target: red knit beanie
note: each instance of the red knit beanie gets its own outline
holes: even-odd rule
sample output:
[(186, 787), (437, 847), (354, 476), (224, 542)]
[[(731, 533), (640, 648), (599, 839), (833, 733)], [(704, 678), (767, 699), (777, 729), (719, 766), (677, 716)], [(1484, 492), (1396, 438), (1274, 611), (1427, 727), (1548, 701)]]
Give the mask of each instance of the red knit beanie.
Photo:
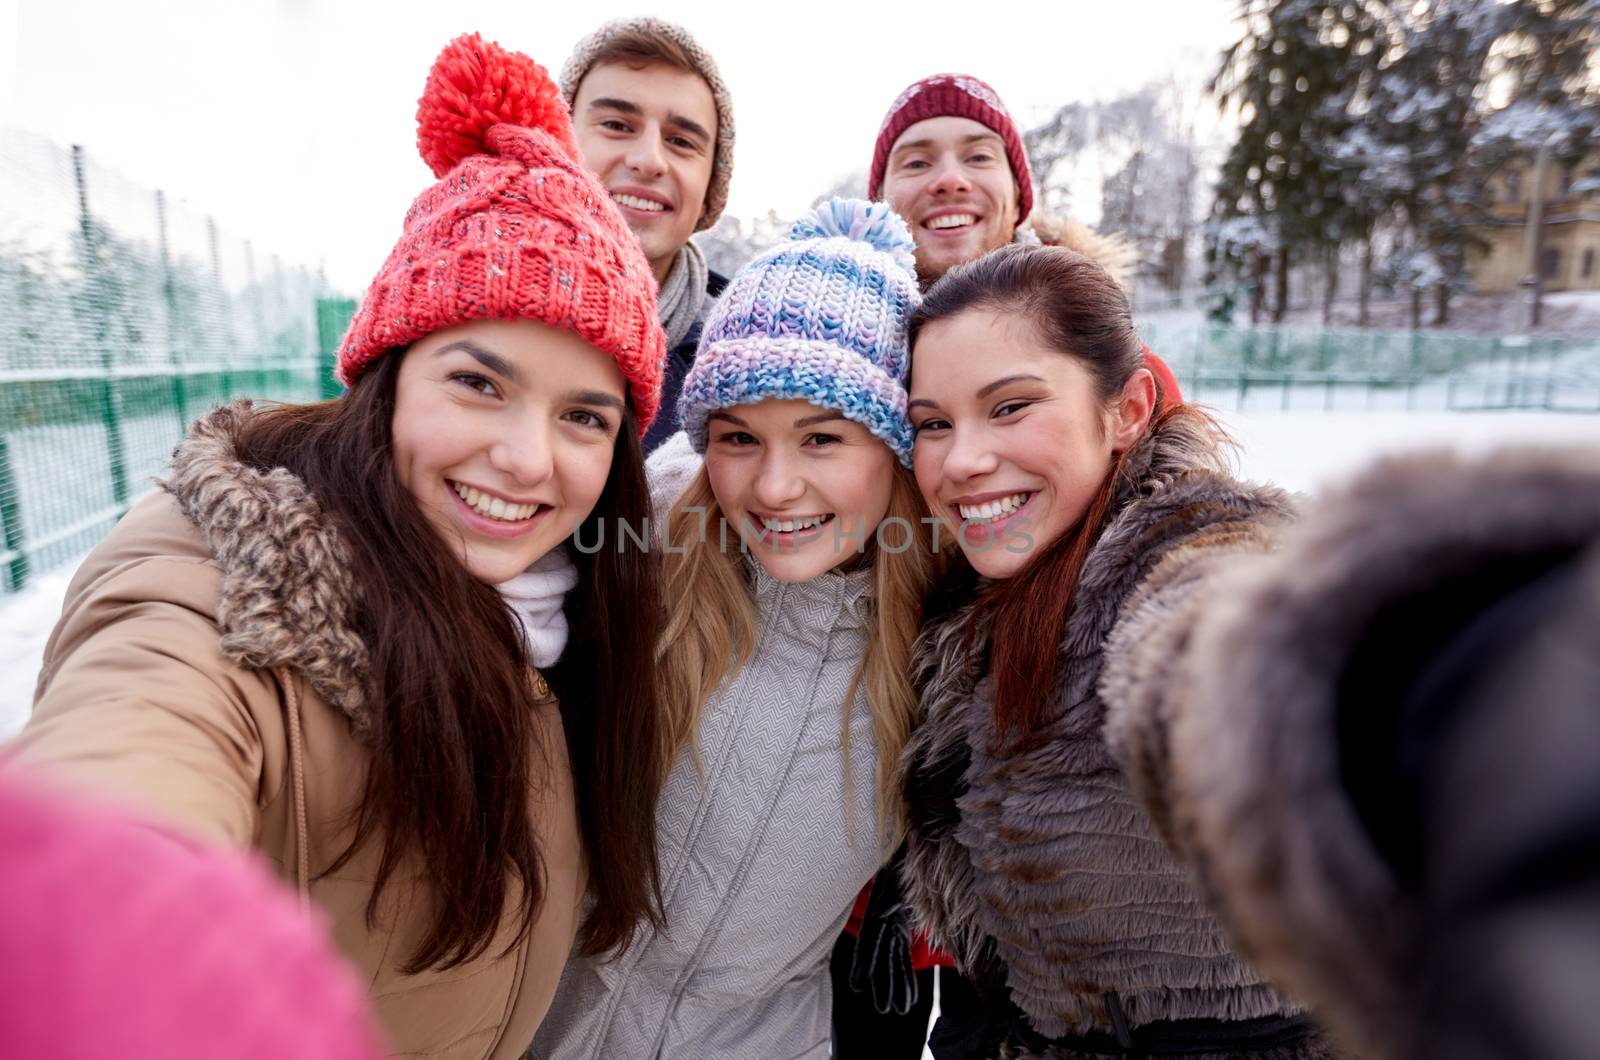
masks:
[(877, 137), (868, 180), (869, 198), (879, 199), (889, 155), (896, 141), (907, 128), (918, 122), (932, 118), (951, 116), (972, 119), (993, 131), (1004, 143), (1010, 168), (1018, 187), (1019, 209), (1018, 224), (1026, 219), (1032, 209), (1033, 191), (1030, 170), (1021, 137), (1006, 108), (990, 85), (974, 77), (954, 73), (934, 75), (912, 84), (894, 102), (886, 115)]
[(377, 358), (446, 327), (479, 318), (528, 319), (571, 331), (616, 360), (629, 386), (641, 436), (658, 409), (666, 341), (657, 317), (657, 284), (637, 240), (598, 181), (581, 166), (568, 110), (545, 70), (531, 59), (470, 34), (453, 40), (435, 61), (418, 107), (418, 148), (439, 181), (419, 195), (406, 215), (402, 236), (372, 284), (345, 337), (338, 356), (338, 377), (349, 385)]

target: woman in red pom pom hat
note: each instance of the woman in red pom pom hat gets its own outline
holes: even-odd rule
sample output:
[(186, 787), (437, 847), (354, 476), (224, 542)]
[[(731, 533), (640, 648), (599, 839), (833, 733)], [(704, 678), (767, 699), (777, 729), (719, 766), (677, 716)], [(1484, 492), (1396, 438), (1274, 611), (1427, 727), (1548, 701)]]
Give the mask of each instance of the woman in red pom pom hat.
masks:
[(640, 749), (659, 744), (653, 657), (663, 611), (654, 556), (643, 549), (584, 551), (565, 542), (597, 540), (608, 522), (641, 526), (650, 512), (639, 439), (657, 408), (664, 343), (650, 268), (608, 195), (577, 163), (569, 117), (553, 83), (533, 61), (468, 35), (450, 43), (434, 65), (418, 110), (419, 149), (439, 180), (417, 197), (339, 352), (338, 373), (350, 389), (334, 402), (260, 409), (241, 401), (203, 417), (178, 449), (163, 491), (138, 503), (82, 565), (46, 655), (32, 718), (17, 742), (17, 753), (72, 785), (109, 794), (202, 841), (258, 849), (332, 921), (335, 941), (358, 970), (394, 1049), (405, 1056), (520, 1058), (544, 1015), (569, 951), (597, 953), (621, 944), (656, 913), (654, 807), (661, 771)]

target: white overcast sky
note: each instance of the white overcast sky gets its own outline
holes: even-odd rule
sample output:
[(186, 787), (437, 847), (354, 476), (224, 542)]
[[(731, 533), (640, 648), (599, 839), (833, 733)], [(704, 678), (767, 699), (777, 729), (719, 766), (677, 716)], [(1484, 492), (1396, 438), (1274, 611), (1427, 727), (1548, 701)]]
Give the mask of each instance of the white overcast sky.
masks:
[(358, 294), (392, 248), (406, 207), (430, 177), (414, 147), (414, 107), (433, 57), (454, 34), (475, 30), (557, 71), (576, 40), (607, 18), (650, 13), (685, 24), (715, 56), (734, 96), (738, 137), (729, 211), (744, 218), (772, 209), (790, 217), (841, 176), (866, 165), (884, 109), (907, 83), (931, 73), (959, 69), (990, 81), (1024, 126), (1068, 101), (1106, 100), (1178, 71), (1197, 85), (1236, 32), (1233, 0), (1063, 0), (1052, 3), (885, 4), (864, 0), (729, 4), (702, 2), (433, 2), (344, 0), (0, 0), (0, 121), (47, 135), (61, 144), (81, 143), (97, 162), (215, 217), (219, 226), (295, 263), (324, 267), (334, 286)]

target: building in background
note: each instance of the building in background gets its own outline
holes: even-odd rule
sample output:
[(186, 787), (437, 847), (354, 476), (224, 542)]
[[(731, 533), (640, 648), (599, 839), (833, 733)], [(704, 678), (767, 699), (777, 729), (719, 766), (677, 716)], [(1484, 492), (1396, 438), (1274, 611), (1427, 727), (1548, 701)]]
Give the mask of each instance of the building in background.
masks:
[[(1543, 291), (1600, 290), (1600, 144), (1579, 162), (1568, 166), (1552, 159), (1544, 168), (1542, 213), (1543, 241), (1538, 255)], [(1473, 290), (1483, 293), (1514, 292), (1530, 270), (1527, 227), (1534, 207), (1535, 165), (1532, 156), (1509, 161), (1495, 172), (1485, 188), (1489, 220), (1479, 231), (1488, 249), (1470, 257)]]

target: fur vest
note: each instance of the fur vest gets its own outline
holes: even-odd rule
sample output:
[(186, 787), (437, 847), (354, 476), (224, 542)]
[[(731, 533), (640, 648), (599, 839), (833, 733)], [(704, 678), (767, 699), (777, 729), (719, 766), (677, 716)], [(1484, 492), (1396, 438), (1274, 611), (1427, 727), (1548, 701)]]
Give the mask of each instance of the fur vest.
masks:
[[(1167, 652), (1188, 636), (1186, 622), (1162, 626), (1159, 619), (1236, 554), (1256, 555), (1269, 548), (1273, 533), (1293, 516), (1290, 499), (1278, 489), (1241, 484), (1224, 473), (1212, 442), (1195, 421), (1180, 418), (1166, 423), (1131, 452), (1110, 520), (1088, 558), (1061, 640), (1057, 680), (1032, 741), (998, 747), (993, 724), (993, 677), (985, 672), (992, 631), (969, 602), (925, 629), (915, 657), (925, 715), (901, 759), (910, 830), (901, 879), (917, 920), (987, 992), (1005, 991), (1041, 1036), (1105, 1033), (1114, 1025), (1108, 995), (1115, 995), (1130, 1025), (1201, 1018), (1238, 1022), (1302, 1011), (1235, 955), (1190, 873), (1164, 844), (1162, 822), (1140, 805), (1140, 777), (1152, 767), (1147, 748), (1160, 739), (1160, 714), (1138, 709), (1136, 681), (1102, 696), (1100, 686), (1108, 655), (1120, 650), (1115, 628), (1142, 614)], [(1310, 1057), (1324, 1055), (1320, 1043), (1310, 1041), (1251, 1056)]]

